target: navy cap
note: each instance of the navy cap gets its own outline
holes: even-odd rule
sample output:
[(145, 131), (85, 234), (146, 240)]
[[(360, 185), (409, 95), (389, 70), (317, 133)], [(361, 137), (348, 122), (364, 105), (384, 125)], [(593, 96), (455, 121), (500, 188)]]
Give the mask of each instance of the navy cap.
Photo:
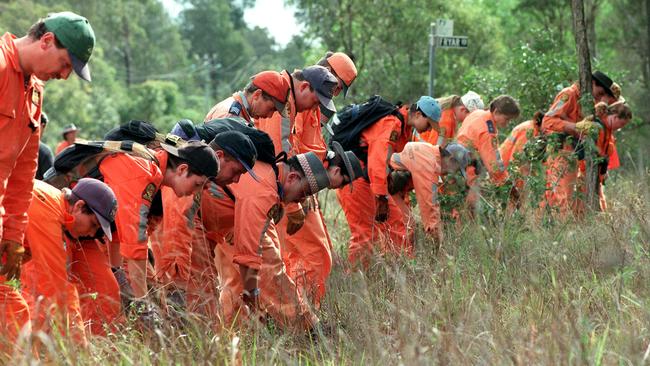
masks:
[(219, 147), (233, 157), (238, 160), (255, 181), (260, 181), (252, 169), (257, 159), (257, 150), (249, 137), (238, 131), (227, 131), (225, 132), (218, 133), (210, 143), (211, 148), (215, 150)]
[(302, 73), (305, 79), (315, 91), (323, 107), (332, 112), (336, 112), (336, 109), (332, 100), (334, 91), (338, 84), (338, 79), (326, 68), (322, 66), (316, 65), (302, 69)]
[(190, 141), (182, 144), (178, 147), (162, 143), (161, 146), (164, 150), (173, 155), (184, 160), (196, 171), (200, 174), (212, 179), (213, 179), (217, 176), (219, 169), (219, 162), (212, 148), (203, 142), (197, 141)]
[(84, 201), (96, 216), (101, 226), (104, 233), (110, 241), (112, 241), (111, 224), (115, 221), (115, 217), (117, 208), (117, 200), (113, 191), (108, 185), (103, 182), (93, 178), (83, 178), (78, 181), (76, 185), (72, 190), (72, 194)]

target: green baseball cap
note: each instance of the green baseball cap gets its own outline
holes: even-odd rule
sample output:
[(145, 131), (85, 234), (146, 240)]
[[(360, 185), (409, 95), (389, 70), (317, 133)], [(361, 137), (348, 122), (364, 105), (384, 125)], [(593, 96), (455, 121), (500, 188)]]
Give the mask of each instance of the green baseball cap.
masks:
[(47, 30), (53, 33), (61, 44), (67, 49), (75, 72), (79, 77), (87, 81), (91, 81), (90, 71), (88, 65), (95, 43), (95, 34), (88, 20), (83, 17), (71, 12), (61, 12), (59, 13), (51, 13), (44, 19), (44, 23)]

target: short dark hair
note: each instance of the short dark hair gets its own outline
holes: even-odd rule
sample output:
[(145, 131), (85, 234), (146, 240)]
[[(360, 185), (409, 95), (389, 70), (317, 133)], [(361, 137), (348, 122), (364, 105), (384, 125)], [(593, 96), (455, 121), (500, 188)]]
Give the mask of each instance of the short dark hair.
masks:
[(172, 170), (176, 170), (181, 164), (187, 164), (188, 166), (188, 176), (197, 175), (204, 175), (204, 174), (194, 167), (191, 163), (186, 160), (171, 154), (168, 154), (167, 168)]
[[(64, 191), (64, 196), (70, 206), (72, 206), (82, 199), (73, 193), (71, 189), (64, 188), (63, 193)], [(95, 214), (84, 200), (84, 204), (82, 207), (82, 213), (87, 214), (85, 215)]]
[(489, 108), (490, 112), (497, 112), (507, 116), (515, 118), (519, 116), (521, 111), (518, 102), (512, 97), (508, 95), (500, 95), (491, 101)]
[[(29, 29), (27, 33), (28, 37), (34, 40), (40, 40), (43, 36), (45, 34), (50, 31), (46, 27), (43, 19), (40, 19), (39, 21), (32, 25)], [(65, 48), (59, 41), (55, 35), (55, 44), (57, 48), (61, 49)]]

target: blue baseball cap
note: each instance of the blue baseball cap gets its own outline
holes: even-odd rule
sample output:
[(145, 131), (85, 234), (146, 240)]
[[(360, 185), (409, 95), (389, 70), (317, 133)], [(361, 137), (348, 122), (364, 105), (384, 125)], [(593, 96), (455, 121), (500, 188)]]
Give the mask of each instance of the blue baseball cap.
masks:
[(416, 105), (425, 116), (429, 118), (435, 122), (439, 122), (441, 115), (441, 111), (439, 103), (433, 98), (429, 96), (421, 96)]

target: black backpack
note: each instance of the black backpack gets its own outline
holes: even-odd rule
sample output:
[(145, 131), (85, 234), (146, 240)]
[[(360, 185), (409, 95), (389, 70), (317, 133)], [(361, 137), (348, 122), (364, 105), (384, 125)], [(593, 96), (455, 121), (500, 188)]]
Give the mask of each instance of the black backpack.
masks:
[(195, 127), (198, 135), (203, 140), (209, 143), (219, 133), (229, 131), (238, 131), (248, 136), (256, 148), (257, 152), (257, 160), (267, 163), (275, 167), (276, 160), (275, 149), (273, 142), (269, 135), (265, 132), (246, 125), (246, 121), (240, 118), (229, 117), (211, 120)]
[[(104, 137), (104, 141), (132, 141), (146, 146), (150, 148), (156, 149), (160, 147), (160, 143), (164, 143), (176, 146), (182, 139), (174, 135), (160, 133), (157, 129), (151, 122), (138, 120), (130, 120), (130, 121), (115, 128), (106, 133)], [(187, 121), (182, 119), (179, 123)]]
[(404, 119), (402, 115), (399, 111), (401, 104), (394, 104), (387, 101), (380, 96), (376, 95), (361, 104), (352, 104), (345, 107), (337, 114), (338, 121), (333, 121), (330, 126), (333, 133), (331, 140), (336, 141), (342, 146), (345, 151), (353, 151), (362, 161), (367, 162), (367, 148), (360, 147), (360, 137), (362, 132), (380, 119), (389, 115), (394, 115), (401, 121), (402, 127), (402, 134), (404, 129)]

